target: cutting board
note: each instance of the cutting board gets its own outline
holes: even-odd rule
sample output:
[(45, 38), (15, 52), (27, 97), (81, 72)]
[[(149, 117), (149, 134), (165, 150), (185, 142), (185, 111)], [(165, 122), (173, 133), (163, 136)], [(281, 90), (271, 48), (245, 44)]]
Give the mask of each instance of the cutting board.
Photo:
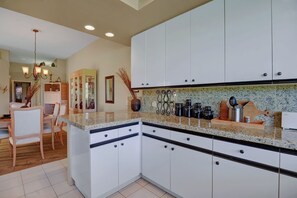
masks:
[(244, 104), (243, 110), (243, 114), (244, 118), (246, 116), (250, 116), (250, 121), (253, 122), (255, 121), (255, 118), (259, 115), (263, 115), (268, 116), (272, 113), (266, 110), (264, 111), (259, 110), (252, 101), (249, 101), (245, 106)]

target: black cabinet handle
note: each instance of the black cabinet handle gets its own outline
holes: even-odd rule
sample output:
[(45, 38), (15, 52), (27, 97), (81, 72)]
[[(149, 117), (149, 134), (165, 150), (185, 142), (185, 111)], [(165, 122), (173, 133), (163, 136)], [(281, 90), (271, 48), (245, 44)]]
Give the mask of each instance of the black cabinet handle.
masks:
[(144, 83), (140, 84), (143, 85), (144, 85)]
[(167, 145), (165, 145), (164, 148), (167, 148)]
[(149, 83), (146, 83), (146, 85), (149, 85)]
[(172, 146), (171, 150), (174, 151), (174, 148)]
[(155, 133), (157, 131), (155, 130), (151, 131)]
[(187, 138), (187, 141), (190, 141), (190, 138)]
[(267, 73), (263, 73), (263, 75), (265, 78), (268, 74)]
[(107, 133), (106, 135), (105, 133), (104, 137), (108, 137)]
[(132, 131), (132, 129), (129, 129), (129, 131)]
[(195, 79), (192, 79), (192, 82), (195, 82)]
[(185, 81), (186, 82), (188, 82), (187, 78)]
[(219, 165), (219, 161), (216, 161), (215, 164), (218, 165)]
[(240, 153), (243, 154), (244, 154), (244, 150), (240, 150)]
[(117, 148), (117, 145), (114, 145), (114, 148)]
[(280, 76), (282, 75), (282, 72), (277, 72), (277, 75)]
[(121, 143), (121, 146), (124, 146), (124, 143)]

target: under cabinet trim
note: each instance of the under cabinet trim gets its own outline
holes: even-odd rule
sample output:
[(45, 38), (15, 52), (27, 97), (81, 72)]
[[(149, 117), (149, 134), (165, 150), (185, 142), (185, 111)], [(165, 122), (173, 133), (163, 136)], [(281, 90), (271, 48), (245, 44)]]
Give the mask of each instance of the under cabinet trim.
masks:
[(147, 122), (143, 122), (143, 125), (152, 126), (152, 127), (156, 127), (164, 129), (171, 130), (179, 132), (188, 134), (202, 137), (211, 138), (212, 140), (213, 136), (214, 135), (205, 134), (200, 132), (196, 132), (189, 130), (181, 129), (172, 127), (164, 126), (156, 124), (149, 123)]
[(280, 168), (280, 174), (292, 177), (297, 178), (297, 172), (295, 172), (288, 170)]
[(158, 89), (167, 88), (178, 88), (197, 87), (211, 87), (224, 86), (228, 86), (247, 85), (269, 85), (288, 84), (297, 83), (297, 79), (282, 79), (280, 80), (272, 80), (254, 81), (249, 81), (231, 82), (214, 83), (204, 84), (193, 84), (175, 85), (169, 85), (153, 87), (133, 87), (133, 89), (149, 89), (160, 88)]
[(282, 153), (292, 155), (297, 156), (297, 150), (286, 149), (284, 148), (280, 148), (280, 153)]
[(119, 141), (126, 139), (128, 139), (139, 135), (139, 133), (135, 133), (133, 134), (129, 134), (131, 135), (124, 136), (117, 138), (112, 139), (101, 142), (95, 143), (90, 145), (90, 147), (91, 149), (97, 147), (108, 144)]
[(179, 142), (175, 141), (160, 137), (152, 135), (145, 133), (143, 133), (143, 137), (144, 136), (154, 139), (158, 140), (172, 144), (186, 148), (197, 151), (208, 154), (212, 154), (213, 152), (210, 150), (209, 150), (202, 148)]
[(277, 167), (272, 166), (264, 164), (257, 162), (244, 159), (228, 155), (213, 151), (213, 156), (221, 158), (232, 161), (243, 164), (254, 167), (258, 168), (272, 172), (279, 173), (279, 168)]
[(113, 126), (102, 128), (90, 130), (90, 134), (101, 132), (107, 131), (109, 130), (116, 129), (120, 128), (125, 127), (136, 125), (140, 124), (138, 123), (140, 122), (131, 122), (133, 123), (129, 123), (120, 125)]
[[(144, 125), (146, 125), (161, 128), (174, 131), (188, 134), (198, 136), (209, 138), (217, 140), (222, 140), (228, 142), (235, 143), (239, 144), (253, 147), (272, 151), (279, 152), (280, 148), (275, 146), (269, 145), (265, 145), (261, 143), (249, 142), (250, 141), (240, 140), (234, 139), (226, 137), (222, 137), (214, 135), (204, 134), (200, 132), (195, 132), (190, 130), (180, 129), (172, 127), (164, 126), (156, 124), (149, 123), (147, 122), (143, 122)], [(296, 154), (297, 156), (297, 151)]]

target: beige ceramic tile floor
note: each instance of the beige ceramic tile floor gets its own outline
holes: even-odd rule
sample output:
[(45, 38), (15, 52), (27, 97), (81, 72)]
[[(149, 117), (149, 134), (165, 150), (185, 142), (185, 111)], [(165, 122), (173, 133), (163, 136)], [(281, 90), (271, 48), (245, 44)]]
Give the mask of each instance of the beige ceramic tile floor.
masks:
[[(69, 186), (66, 181), (67, 167), (67, 159), (61, 160), (41, 165), (31, 168), (15, 172), (0, 176), (0, 198), (83, 198), (82, 194), (79, 192), (75, 186)], [(108, 197), (110, 198), (174, 198), (155, 186), (142, 179), (140, 179), (135, 182), (122, 189), (116, 193)]]

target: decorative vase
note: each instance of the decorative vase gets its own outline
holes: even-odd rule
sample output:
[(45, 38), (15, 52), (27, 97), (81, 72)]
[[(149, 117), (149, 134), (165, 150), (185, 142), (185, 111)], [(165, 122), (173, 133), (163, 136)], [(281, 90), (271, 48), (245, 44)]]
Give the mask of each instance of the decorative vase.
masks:
[(140, 99), (132, 99), (131, 102), (131, 109), (134, 111), (139, 111), (141, 107), (141, 103)]

